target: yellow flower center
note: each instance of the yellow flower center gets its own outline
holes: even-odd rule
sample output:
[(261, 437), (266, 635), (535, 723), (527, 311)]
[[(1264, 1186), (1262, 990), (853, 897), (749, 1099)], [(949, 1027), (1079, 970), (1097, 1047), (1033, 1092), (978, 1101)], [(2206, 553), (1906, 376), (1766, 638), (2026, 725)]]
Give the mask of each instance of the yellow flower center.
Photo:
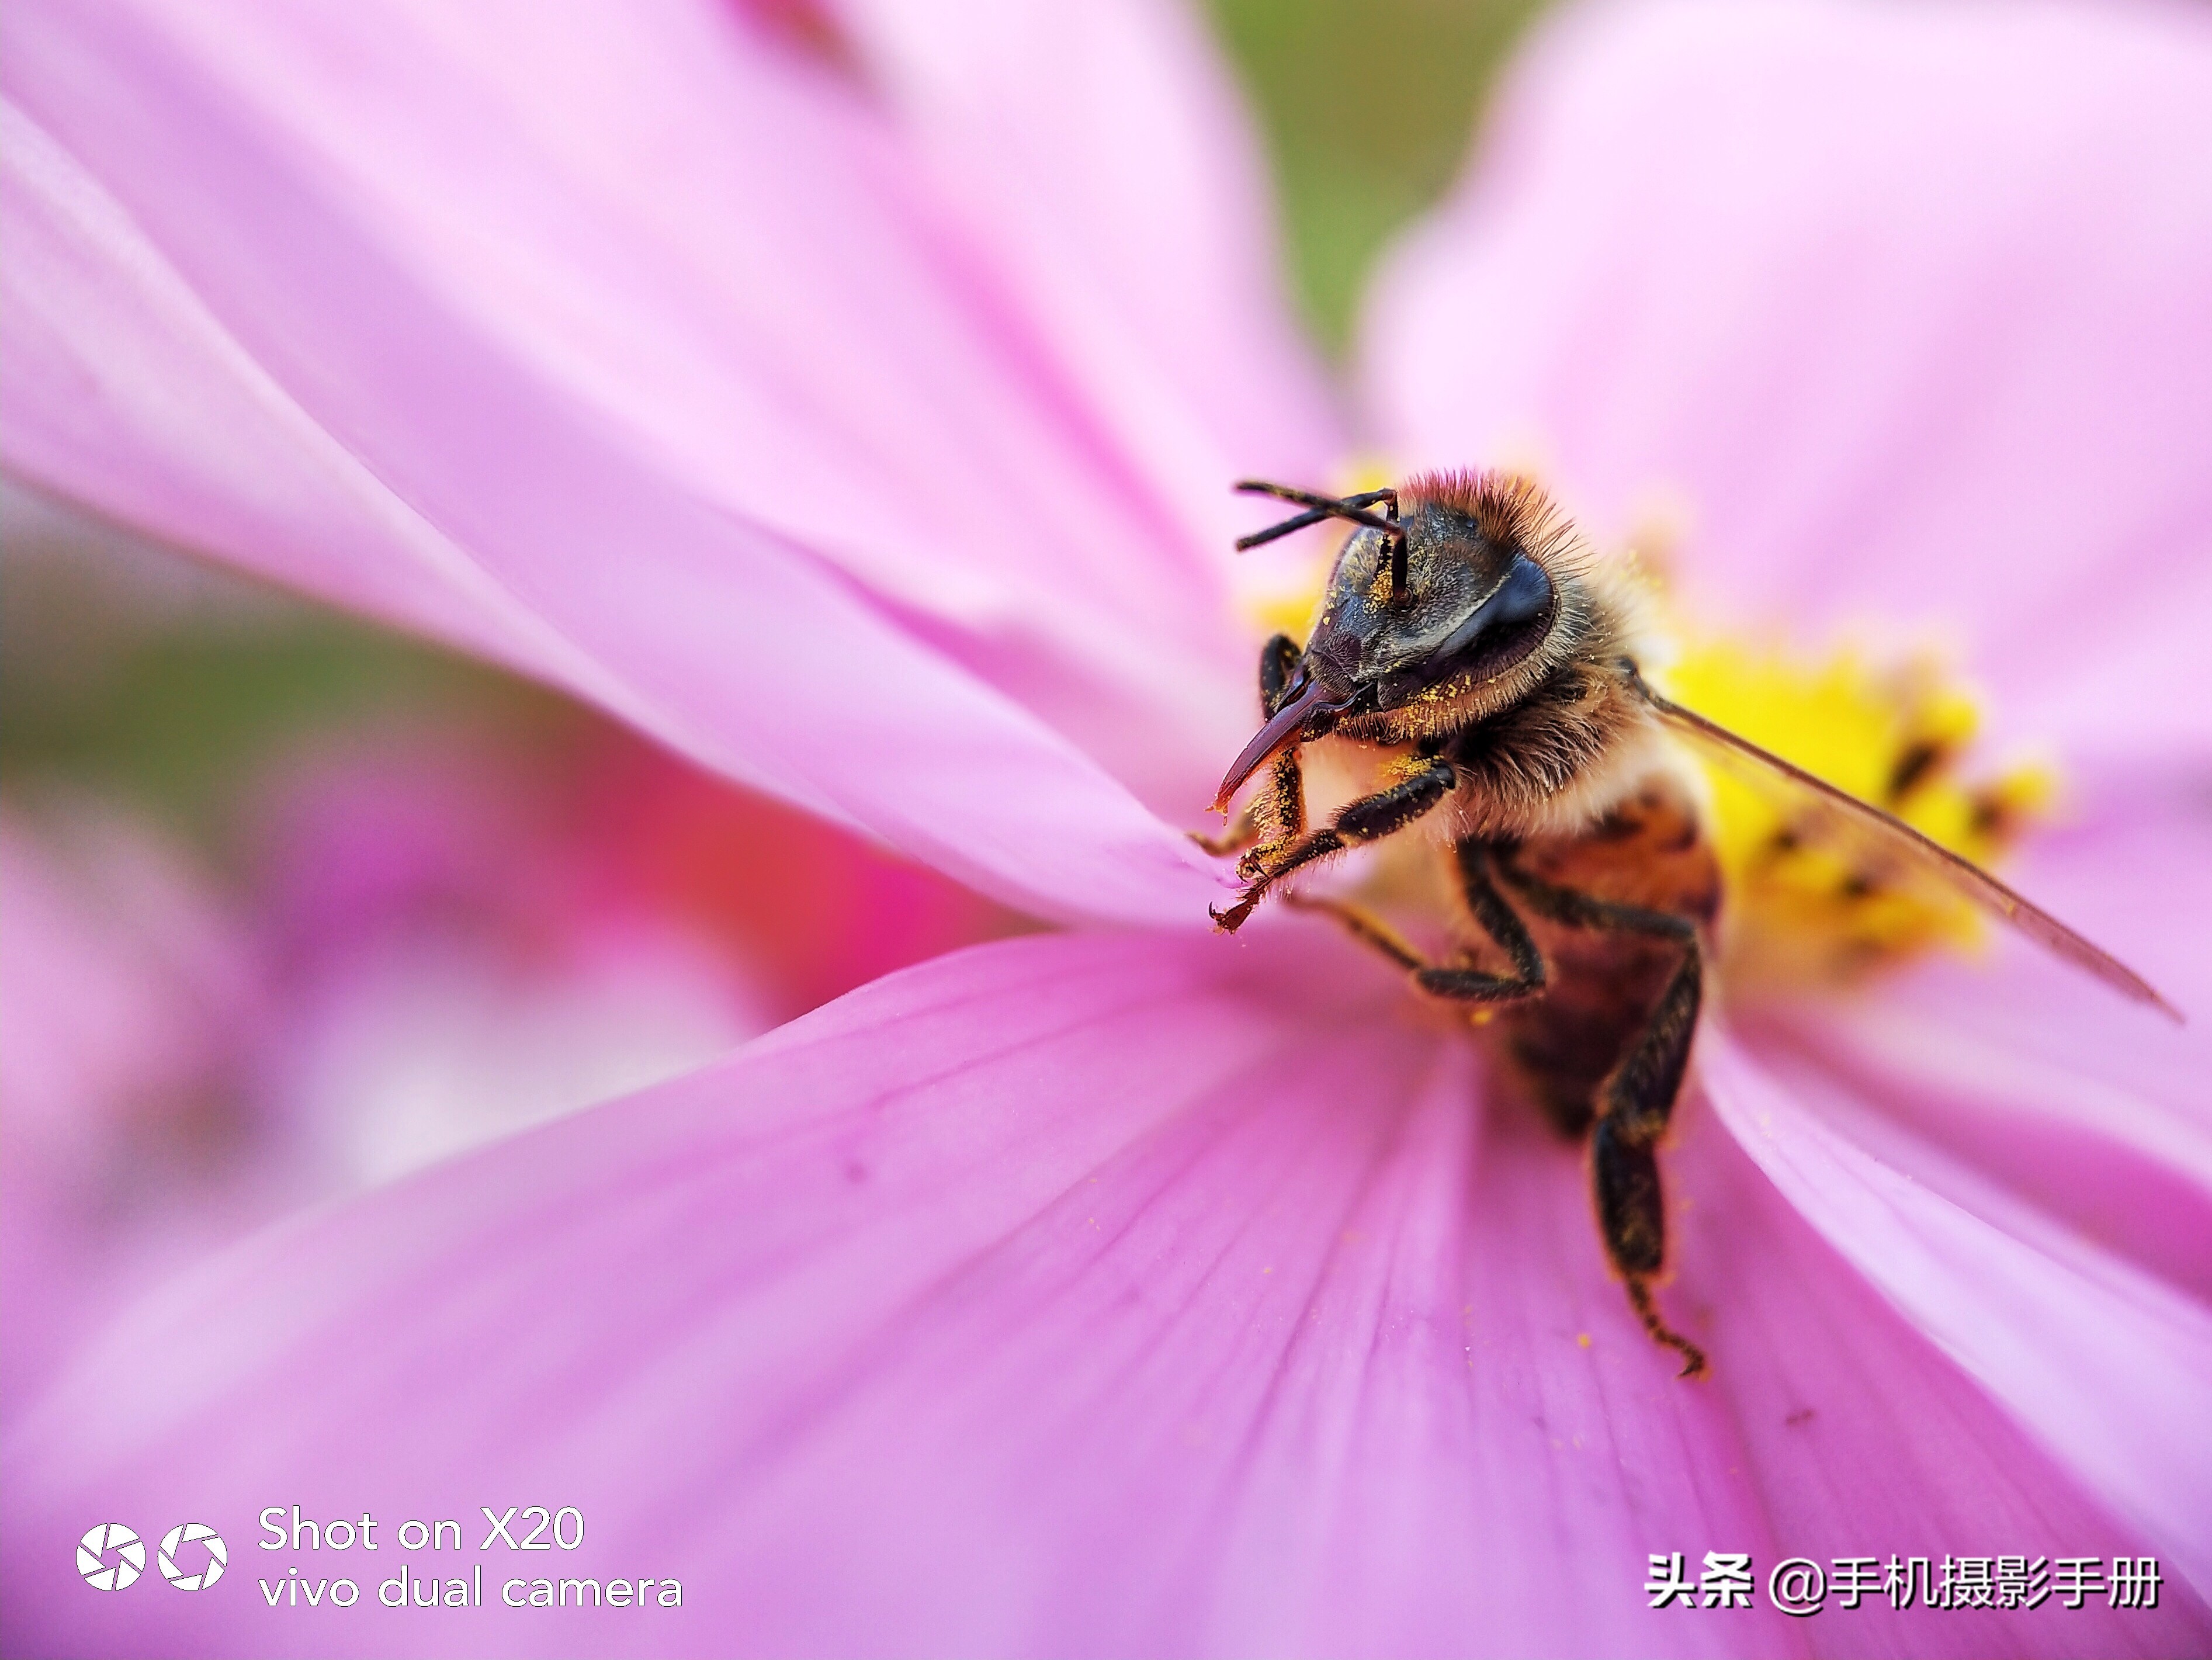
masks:
[[(2046, 813), (2056, 791), (2056, 772), (2046, 763), (2021, 763), (1983, 775), (1967, 775), (1960, 763), (1982, 721), (1977, 702), (1931, 654), (1883, 665), (1846, 646), (1815, 660), (1718, 637), (1693, 639), (1661, 677), (1668, 696), (1910, 824), (1980, 866), (1992, 866), (2028, 826)], [(1714, 811), (1711, 832), (1728, 887), (1723, 964), (1730, 985), (1741, 994), (1848, 979), (1940, 945), (1972, 946), (1981, 939), (1981, 921), (1969, 906), (1926, 885), (1894, 886), (1795, 823), (1784, 797), (1755, 790), (1732, 774), (1708, 768)]]

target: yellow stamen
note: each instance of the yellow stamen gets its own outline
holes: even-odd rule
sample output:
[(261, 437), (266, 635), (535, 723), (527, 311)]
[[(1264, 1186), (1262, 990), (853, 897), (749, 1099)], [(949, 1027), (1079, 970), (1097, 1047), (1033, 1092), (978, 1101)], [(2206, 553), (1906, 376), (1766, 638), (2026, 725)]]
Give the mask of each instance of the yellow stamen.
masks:
[[(1978, 703), (1931, 654), (1885, 666), (1846, 647), (1815, 660), (1712, 638), (1695, 640), (1663, 676), (1670, 696), (1889, 812), (1979, 865), (1995, 863), (2031, 821), (2048, 812), (2057, 778), (2048, 764), (2021, 763), (1983, 779), (1962, 776), (1958, 763), (1981, 723)], [(1983, 935), (1978, 917), (1966, 904), (1923, 885), (1894, 885), (1885, 870), (1856, 865), (1850, 850), (1825, 844), (1792, 818), (1785, 799), (1757, 791), (1733, 775), (1713, 771), (1714, 842), (1728, 885), (1727, 977), (1736, 988), (1760, 989), (1846, 978), (1937, 946), (1973, 946)]]
[(1324, 567), (1319, 581), (1245, 595), (1243, 610), (1267, 636), (1282, 634), (1303, 643), (1310, 629), (1327, 573)]

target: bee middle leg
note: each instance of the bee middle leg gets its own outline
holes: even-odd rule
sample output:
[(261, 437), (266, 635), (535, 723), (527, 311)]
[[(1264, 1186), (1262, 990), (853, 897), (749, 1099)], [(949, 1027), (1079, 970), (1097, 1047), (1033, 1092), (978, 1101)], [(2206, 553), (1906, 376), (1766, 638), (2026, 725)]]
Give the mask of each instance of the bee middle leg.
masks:
[(1335, 915), (1349, 932), (1409, 972), (1419, 988), (1440, 998), (1482, 1004), (1515, 1001), (1541, 995), (1548, 982), (1544, 962), (1525, 924), (1492, 882), (1488, 849), (1481, 842), (1468, 839), (1454, 848), (1470, 915), (1485, 933), (1507, 955), (1513, 972), (1501, 976), (1468, 964), (1431, 963), (1385, 922), (1361, 907), (1333, 898), (1289, 896), (1286, 903)]
[(1457, 787), (1458, 775), (1453, 764), (1439, 757), (1413, 757), (1397, 780), (1382, 789), (1346, 805), (1328, 826), (1298, 836), (1279, 848), (1256, 849), (1240, 863), (1239, 870), (1248, 879), (1248, 887), (1232, 905), (1211, 912), (1218, 926), (1225, 932), (1236, 932), (1275, 883), (1304, 866), (1352, 846), (1382, 838), (1408, 826), (1442, 802)]
[(1597, 899), (1544, 882), (1516, 869), (1509, 857), (1498, 861), (1500, 876), (1535, 914), (1567, 927), (1643, 933), (1679, 945), (1682, 954), (1632, 1046), (1600, 1086), (1591, 1132), (1593, 1185), (1601, 1227), (1609, 1257), (1625, 1279), (1630, 1300), (1651, 1337), (1684, 1356), (1683, 1377), (1700, 1376), (1707, 1370), (1702, 1349), (1664, 1323), (1650, 1285), (1665, 1262), (1665, 1215), (1656, 1152), (1683, 1083), (1702, 1000), (1702, 955), (1693, 923), (1682, 916)]
[[(1221, 836), (1212, 836), (1194, 832), (1191, 838), (1209, 854), (1222, 856), (1250, 849), (1238, 868), (1248, 879), (1252, 873), (1243, 868), (1294, 840), (1305, 829), (1302, 773), (1296, 748), (1285, 751), (1271, 764), (1267, 787), (1255, 794)], [(1287, 635), (1277, 634), (1262, 648), (1258, 671), (1262, 715), (1271, 719), (1280, 708), (1301, 653), (1297, 644)]]

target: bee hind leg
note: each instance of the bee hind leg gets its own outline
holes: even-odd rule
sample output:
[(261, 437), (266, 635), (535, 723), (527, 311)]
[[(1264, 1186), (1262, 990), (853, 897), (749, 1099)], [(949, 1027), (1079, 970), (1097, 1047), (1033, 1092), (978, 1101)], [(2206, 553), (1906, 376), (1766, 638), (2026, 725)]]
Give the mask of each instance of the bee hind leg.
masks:
[(1609, 1258), (1622, 1274), (1630, 1301), (1648, 1333), (1656, 1341), (1680, 1353), (1685, 1360), (1680, 1377), (1702, 1377), (1708, 1370), (1706, 1357), (1698, 1346), (1668, 1325), (1658, 1310), (1650, 1282), (1665, 1262), (1665, 1226), (1663, 1200), (1654, 1148), (1627, 1140), (1610, 1118), (1601, 1116), (1592, 1129), (1592, 1176), (1601, 1226)]
[(1644, 933), (1678, 943), (1683, 955), (1626, 1055), (1599, 1086), (1591, 1141), (1593, 1188), (1600, 1225), (1609, 1258), (1625, 1280), (1630, 1301), (1651, 1338), (1684, 1356), (1683, 1377), (1703, 1376), (1708, 1366), (1702, 1349), (1666, 1323), (1657, 1310), (1650, 1283), (1664, 1265), (1666, 1252), (1664, 1201), (1656, 1153), (1683, 1083), (1702, 1000), (1702, 956), (1694, 925), (1686, 917), (1596, 899), (1542, 882), (1516, 869), (1508, 859), (1498, 866), (1508, 883), (1538, 914), (1563, 925)]

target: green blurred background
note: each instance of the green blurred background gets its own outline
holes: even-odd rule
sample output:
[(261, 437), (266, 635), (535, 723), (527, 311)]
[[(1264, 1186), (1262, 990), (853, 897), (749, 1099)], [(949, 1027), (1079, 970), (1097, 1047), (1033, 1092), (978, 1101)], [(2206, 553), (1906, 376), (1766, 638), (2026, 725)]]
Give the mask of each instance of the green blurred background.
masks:
[[(520, 750), (564, 744), (595, 719), (539, 690), (331, 612), (131, 545), (127, 539), (46, 511), (12, 493), (0, 619), (0, 780), (16, 795), (80, 787), (137, 805), (196, 845), (219, 869), (236, 856), (233, 820), (245, 787), (271, 757), (325, 730), (452, 719), (460, 710)], [(1495, 71), (1536, 9), (1532, 0), (1211, 0), (1211, 17), (1249, 94), (1275, 168), (1294, 288), (1312, 331), (1332, 355), (1341, 355), (1366, 270), (1389, 234), (1437, 197), (1455, 176)]]
[(1279, 192), (1289, 257), (1307, 320), (1331, 353), (1341, 353), (1368, 267), (1390, 234), (1440, 195), (1457, 172), (1495, 73), (1540, 6), (1539, 0), (1212, 0), (1207, 9), (1243, 78), (1267, 141)]

